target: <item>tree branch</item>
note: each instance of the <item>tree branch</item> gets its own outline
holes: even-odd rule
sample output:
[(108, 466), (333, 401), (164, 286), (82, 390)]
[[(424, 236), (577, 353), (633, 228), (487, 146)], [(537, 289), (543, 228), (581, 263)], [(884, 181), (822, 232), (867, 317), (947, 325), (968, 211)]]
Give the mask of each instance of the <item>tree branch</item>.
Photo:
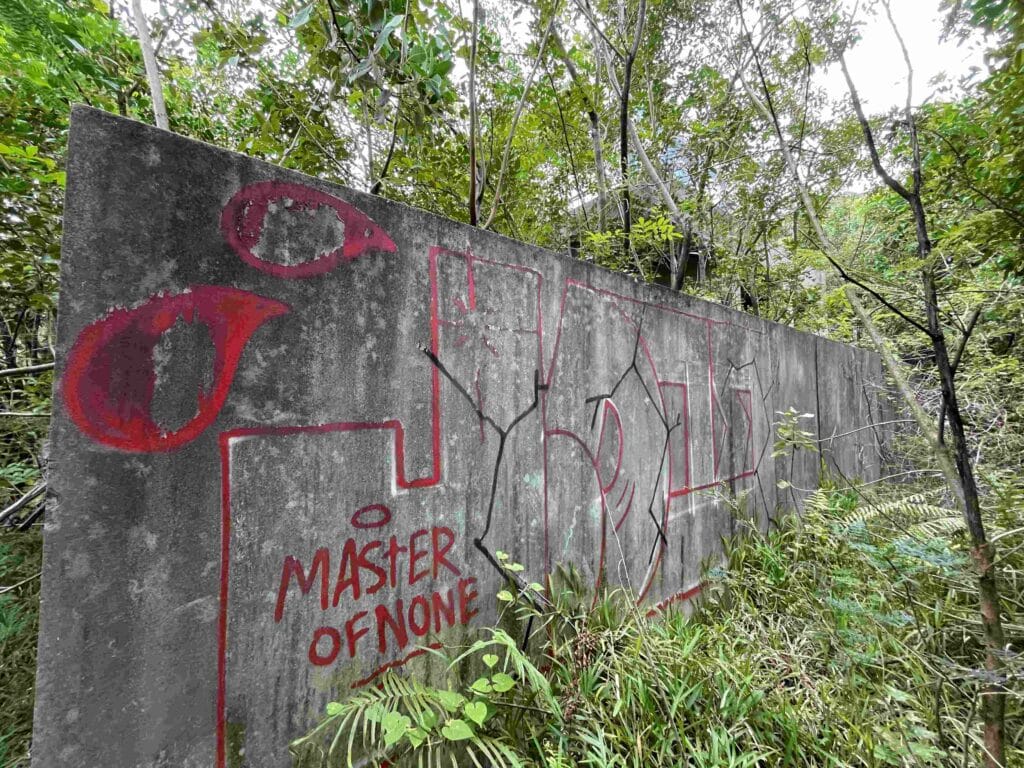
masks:
[(908, 202), (912, 199), (912, 193), (886, 171), (882, 164), (877, 148), (872, 129), (863, 109), (858, 92), (850, 74), (844, 56), (841, 52), (836, 51), (841, 68), (848, 87), (851, 100), (858, 122), (861, 127), (874, 170), (887, 186)]
[(49, 362), (40, 364), (22, 367), (5, 369), (0, 370), (0, 378), (10, 376), (15, 376), (31, 374), (50, 370), (54, 368), (54, 362)]
[(503, 151), (501, 164), (490, 211), (488, 217), (483, 225), (483, 229), (488, 229), (492, 223), (501, 201), (501, 194), (504, 177), (507, 170), (508, 161), (515, 132), (535, 76), (544, 57), (548, 40), (554, 26), (560, 6), (560, 0), (555, 5), (550, 19), (540, 42), (536, 59), (523, 87), (523, 91), (517, 104)]
[[(796, 184), (803, 206), (817, 238), (823, 255), (843, 279), (867, 292), (877, 301), (913, 327), (925, 334), (930, 336), (928, 329), (920, 322), (905, 313), (872, 288), (846, 271), (833, 256), (831, 245), (816, 214), (814, 205), (784, 136), (777, 115), (755, 93), (741, 73), (738, 73), (738, 79), (745, 92), (755, 107), (772, 126), (777, 137), (780, 149), (787, 167)], [(768, 94), (768, 87), (759, 63), (757, 67), (763, 91)], [(748, 32), (745, 32), (749, 45), (754, 48)], [(755, 63), (760, 58), (755, 54)]]
[(470, 118), (469, 153), (469, 181), (470, 187), (468, 204), (470, 225), (476, 226), (478, 222), (477, 197), (476, 181), (477, 177), (477, 158), (476, 154), (477, 122), (477, 110), (475, 84), (479, 20), (479, 0), (473, 0), (471, 44), (468, 91)]
[(135, 23), (151, 93), (155, 125), (164, 130), (169, 130), (168, 116), (164, 101), (158, 66), (151, 39), (141, 5), (141, 0), (132, 0), (132, 4)]

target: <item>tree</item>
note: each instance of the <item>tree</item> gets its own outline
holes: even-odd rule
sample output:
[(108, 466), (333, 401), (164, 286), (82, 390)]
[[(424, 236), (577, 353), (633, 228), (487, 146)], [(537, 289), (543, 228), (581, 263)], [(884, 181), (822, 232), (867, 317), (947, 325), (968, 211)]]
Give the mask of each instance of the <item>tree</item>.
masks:
[[(881, 156), (874, 127), (865, 113), (842, 53), (849, 41), (828, 39), (848, 85), (851, 103), (874, 174), (905, 203), (913, 228), (916, 262), (922, 284), (918, 314), (898, 305), (904, 303), (853, 277), (839, 262), (791, 152), (768, 85), (759, 64), (759, 53), (751, 35), (744, 29), (751, 56), (759, 76), (760, 94), (743, 79), (748, 96), (774, 128), (788, 169), (800, 189), (806, 213), (812, 225), (816, 243), (847, 283), (850, 303), (878, 347), (909, 408), (931, 445), (932, 452), (962, 513), (971, 541), (971, 554), (977, 570), (979, 605), (984, 640), (986, 669), (992, 676), (981, 708), (985, 731), (984, 754), (986, 766), (1005, 766), (1004, 733), (1006, 691), (999, 674), (1006, 650), (995, 564), (995, 549), (986, 532), (974, 459), (956, 379), (962, 356), (981, 313), (980, 304), (966, 325), (950, 328), (949, 313), (944, 310), (940, 289), (950, 285), (950, 265), (936, 254), (924, 200), (924, 168), (917, 116), (913, 104), (913, 68), (905, 45), (891, 16), (887, 0), (881, 2), (907, 66), (907, 97), (900, 128), (904, 135), (904, 161), (909, 168), (909, 183), (892, 176)], [(924, 335), (931, 347), (930, 365), (939, 384), (941, 401), (937, 425), (932, 425), (852, 287), (861, 288), (901, 320)], [(946, 334), (959, 339), (951, 343)], [(944, 436), (948, 427), (949, 444)]]

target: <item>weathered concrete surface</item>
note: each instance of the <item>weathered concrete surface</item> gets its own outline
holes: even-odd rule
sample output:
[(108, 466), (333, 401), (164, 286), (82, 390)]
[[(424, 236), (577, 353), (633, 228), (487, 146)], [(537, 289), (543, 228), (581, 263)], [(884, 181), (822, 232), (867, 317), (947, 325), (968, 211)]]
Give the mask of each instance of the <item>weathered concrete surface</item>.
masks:
[(761, 525), (818, 481), (819, 456), (772, 459), (772, 421), (787, 406), (817, 415), (824, 459), (837, 471), (870, 479), (878, 474), (876, 438), (867, 421), (879, 411), (877, 358), (518, 243), (88, 109), (74, 110), (60, 301), (58, 369), (45, 555), (34, 766), (287, 766), (286, 743), (313, 723), (327, 700), (368, 682), (388, 664), (420, 676), (431, 672), (422, 645), (458, 645), (472, 628), (493, 620), (499, 575), (488, 559), (499, 548), (527, 566), (527, 579), (540, 581), (556, 563), (576, 563), (591, 582), (628, 583), (652, 611), (692, 597), (699, 589), (700, 563), (736, 525), (728, 500), (739, 497)]

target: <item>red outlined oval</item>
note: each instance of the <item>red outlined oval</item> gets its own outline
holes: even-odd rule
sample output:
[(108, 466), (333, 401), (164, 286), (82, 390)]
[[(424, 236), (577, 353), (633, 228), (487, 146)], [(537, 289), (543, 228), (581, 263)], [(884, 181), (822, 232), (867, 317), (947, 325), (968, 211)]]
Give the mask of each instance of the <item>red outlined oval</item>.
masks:
[[(372, 504), (363, 507), (357, 510), (353, 514), (350, 521), (353, 527), (360, 529), (370, 529), (382, 527), (386, 525), (391, 521), (392, 515), (391, 511), (386, 505), (380, 504)], [(365, 520), (365, 515), (376, 513), (380, 516), (375, 519)]]
[(601, 476), (602, 490), (605, 494), (609, 493), (618, 480), (623, 461), (624, 443), (625, 434), (617, 407), (610, 399), (606, 399), (604, 403), (601, 429), (599, 434), (596, 460), (599, 474), (606, 474), (605, 470), (610, 462), (610, 451), (615, 451), (616, 455), (610, 479)]
[[(257, 328), (270, 318), (289, 312), (288, 305), (238, 289), (212, 286), (194, 286), (182, 294), (153, 297), (135, 308), (114, 310), (86, 327), (78, 336), (69, 352), (60, 388), (69, 417), (83, 433), (102, 444), (130, 452), (154, 452), (174, 450), (194, 440), (213, 423), (224, 404), (245, 345)], [(150, 412), (156, 385), (154, 350), (162, 335), (180, 320), (204, 324), (214, 345), (214, 369), (210, 391), (199, 390), (196, 416), (175, 431), (167, 431), (154, 421)]]
[[(305, 185), (276, 181), (264, 181), (245, 186), (235, 194), (224, 208), (221, 218), (221, 231), (227, 243), (244, 262), (261, 271), (279, 278), (290, 279), (314, 277), (331, 271), (341, 264), (352, 261), (371, 251), (396, 252), (396, 246), (386, 232), (372, 219), (354, 206), (338, 198)], [(271, 206), (283, 204), (287, 212), (294, 215), (314, 213), (321, 207), (329, 207), (345, 227), (342, 246), (329, 251), (312, 252), (309, 259), (293, 264), (285, 264), (262, 258), (254, 252), (261, 242), (264, 235), (265, 220)]]

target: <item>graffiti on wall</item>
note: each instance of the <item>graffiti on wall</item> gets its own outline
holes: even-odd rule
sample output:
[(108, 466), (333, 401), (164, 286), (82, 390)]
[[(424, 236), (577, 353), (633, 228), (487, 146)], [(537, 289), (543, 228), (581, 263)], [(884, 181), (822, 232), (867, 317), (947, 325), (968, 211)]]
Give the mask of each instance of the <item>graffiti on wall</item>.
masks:
[[(690, 494), (755, 475), (759, 452), (755, 445), (755, 392), (724, 345), (727, 322), (644, 301), (573, 278), (548, 287), (540, 270), (436, 245), (418, 256), (426, 261), (427, 344), (407, 352), (430, 361), (417, 385), (427, 411), (428, 435), (415, 434), (399, 413), (299, 424), (224, 424), (221, 416), (242, 357), (278, 319), (301, 312), (301, 307), (232, 287), (198, 284), (179, 294), (144, 297), (135, 307), (113, 310), (82, 330), (68, 354), (61, 390), (67, 414), (84, 435), (116, 451), (150, 453), (181, 450), (217, 424), (221, 486), (221, 532), (218, 670), (218, 766), (224, 763), (233, 570), (245, 503), (236, 486), (238, 451), (268, 441), (287, 446), (328, 445), (340, 455), (367, 445), (381, 454), (381, 477), (369, 479), (362, 502), (339, 511), (348, 534), (274, 553), (260, 587), (267, 626), (290, 639), (281, 653), (300, 654), (310, 669), (332, 668), (369, 658), (353, 687), (363, 685), (435, 646), (446, 629), (467, 625), (481, 612), (479, 576), (459, 553), (471, 550), (497, 570), (497, 517), (517, 499), (502, 475), (503, 462), (535, 468), (520, 481), (537, 491), (536, 523), (542, 526), (543, 552), (526, 566), (540, 581), (557, 563), (586, 555), (594, 584), (607, 576), (627, 585), (653, 610), (697, 593), (698, 583), (667, 596), (651, 592), (663, 568), (677, 510)], [(306, 185), (268, 181), (244, 186), (225, 205), (218, 221), (225, 243), (243, 263), (279, 281), (314, 280), (370, 254), (398, 254), (398, 247), (380, 225), (352, 204)], [(158, 376), (156, 350), (164, 334), (182, 323), (203, 327), (213, 343), (212, 379), (200, 389), (195, 416), (173, 429), (162, 426), (152, 411)], [(446, 437), (456, 432), (488, 450), (494, 468), (478, 509), (468, 511), (464, 526), (436, 519), (399, 527), (396, 521), (413, 519), (451, 481)], [(589, 356), (609, 360), (614, 376), (598, 381), (578, 361)], [(412, 439), (428, 447), (428, 461), (410, 456)], [(546, 317), (544, 295), (557, 291), (557, 311)], [(314, 228), (322, 237), (295, 237)]]

